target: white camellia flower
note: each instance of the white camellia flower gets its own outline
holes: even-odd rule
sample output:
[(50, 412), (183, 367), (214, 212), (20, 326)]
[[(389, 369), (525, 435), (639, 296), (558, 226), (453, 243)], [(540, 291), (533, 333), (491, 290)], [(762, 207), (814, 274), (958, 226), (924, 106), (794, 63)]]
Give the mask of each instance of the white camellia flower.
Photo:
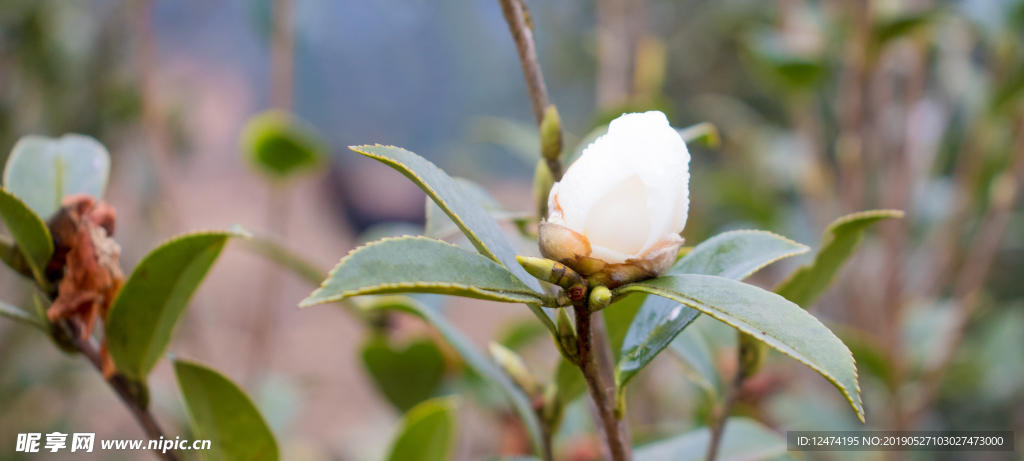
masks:
[(661, 111), (625, 114), (610, 123), (608, 132), (585, 149), (581, 157), (569, 167), (561, 181), (552, 186), (549, 197), (549, 213), (539, 230), (540, 249), (545, 257), (565, 264), (596, 282), (613, 288), (617, 285), (660, 275), (671, 266), (683, 241), (679, 234), (685, 226), (688, 209), (689, 154), (684, 142)]

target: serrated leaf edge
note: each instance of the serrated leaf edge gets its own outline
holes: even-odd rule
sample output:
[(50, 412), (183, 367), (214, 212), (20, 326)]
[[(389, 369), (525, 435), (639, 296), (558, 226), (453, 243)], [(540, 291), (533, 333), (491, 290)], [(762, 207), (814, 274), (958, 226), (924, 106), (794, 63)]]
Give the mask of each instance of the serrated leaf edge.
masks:
[[(807, 270), (815, 266), (818, 257), (823, 249), (832, 244), (836, 239), (835, 230), (839, 227), (848, 223), (866, 218), (876, 219), (865, 225), (867, 226), (884, 219), (902, 218), (906, 215), (902, 210), (888, 209), (880, 210), (869, 210), (852, 213), (838, 218), (829, 224), (823, 233), (822, 244), (815, 256), (814, 261), (799, 267), (794, 270), (782, 280), (775, 285), (772, 291), (776, 292), (790, 283)], [(834, 278), (829, 284), (834, 283)]]
[(868, 210), (851, 213), (840, 217), (829, 224), (826, 228), (824, 234), (826, 236), (823, 243), (823, 247), (835, 239), (834, 234), (835, 229), (850, 222), (860, 220), (866, 218), (873, 218), (878, 220), (894, 218), (904, 218), (905, 212), (901, 210), (891, 209), (881, 209), (879, 210)]
[[(395, 288), (437, 287), (452, 288), (458, 288), (483, 295), (511, 293), (525, 296), (517, 299), (509, 298), (507, 302), (528, 303), (543, 303), (540, 294), (532, 291), (524, 283), (523, 286), (528, 290), (522, 292), (487, 290), (474, 286), (451, 283), (429, 282), (407, 282), (380, 284), (354, 290), (345, 291), (338, 295), (321, 298), (317, 298), (328, 286), (335, 274), (347, 261), (358, 253), (370, 247), (382, 244), (389, 241), (408, 240), (424, 240), (443, 244), (468, 253), (483, 256), (451, 243), (423, 236), (414, 236), (406, 235), (397, 237), (387, 237), (367, 243), (351, 250), (333, 267), (317, 289), (299, 303), (299, 307), (307, 307), (339, 301), (348, 297), (378, 293), (380, 289)], [(503, 265), (485, 257), (490, 262), (507, 271), (512, 282), (523, 283)], [(492, 296), (485, 299), (499, 300)]]
[[(350, 149), (358, 153), (378, 160), (386, 164), (397, 168), (402, 174), (411, 179), (433, 199), (436, 204), (442, 209), (472, 242), (480, 253), (500, 265), (505, 266), (500, 260), (466, 224), (450, 207), (447, 202), (441, 199), (433, 188), (424, 181), (422, 177), (401, 163), (387, 157), (361, 150), (366, 147), (379, 147), (399, 149), (411, 153), (406, 149), (392, 145), (375, 144), (371, 145), (348, 146)], [(444, 171), (435, 165), (438, 170)]]
[[(784, 241), (797, 247), (795, 250), (780, 255), (754, 268), (740, 276), (737, 280), (741, 281), (754, 273), (775, 262), (794, 256), (806, 253), (810, 251), (810, 247), (769, 231), (759, 230), (747, 229), (745, 230), (736, 230), (723, 232), (712, 237), (712, 239), (731, 234), (765, 234)], [(673, 265), (673, 267), (679, 264), (697, 248), (699, 244), (692, 249), (682, 258)], [(673, 274), (670, 268), (666, 275), (683, 275), (681, 274)]]
[[(854, 384), (856, 392), (856, 398), (846, 389), (840, 385), (837, 379), (818, 366), (800, 358), (789, 352), (767, 342), (763, 342), (773, 348), (816, 371), (834, 385), (845, 397), (855, 411), (859, 420), (864, 424), (865, 418), (862, 403), (860, 396), (859, 375), (856, 365), (856, 361), (848, 347), (830, 330), (815, 317), (809, 314), (808, 315), (838, 341), (845, 349), (851, 362), (854, 366)], [(726, 318), (727, 314), (697, 301), (675, 293), (645, 285), (641, 282), (623, 286), (616, 290), (620, 293), (627, 293), (635, 291), (640, 291), (668, 298), (697, 310), (714, 318), (734, 328), (757, 338), (762, 337), (761, 330), (741, 327), (733, 324)], [(765, 292), (775, 296), (780, 296), (764, 289)], [(667, 293), (673, 296), (665, 296), (659, 293)], [(644, 288), (657, 291), (645, 291)], [(726, 279), (734, 282), (743, 283), (730, 279)]]

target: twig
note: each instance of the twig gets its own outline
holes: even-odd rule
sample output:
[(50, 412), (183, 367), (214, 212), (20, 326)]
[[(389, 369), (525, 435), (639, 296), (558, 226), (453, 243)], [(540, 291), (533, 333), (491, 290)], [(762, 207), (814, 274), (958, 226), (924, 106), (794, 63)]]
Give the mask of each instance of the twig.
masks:
[(543, 121), (544, 113), (549, 104), (549, 100), (537, 54), (532, 28), (528, 24), (527, 13), (521, 0), (499, 0), (504, 15), (517, 48), (524, 75), (531, 100), (536, 121), (539, 125)]
[[(538, 58), (532, 27), (532, 22), (523, 0), (499, 0), (503, 13), (516, 46), (526, 82), (532, 105), (535, 118), (538, 126), (543, 122), (545, 112), (550, 104), (546, 87)], [(557, 159), (548, 159), (547, 163), (555, 182), (561, 179), (563, 172), (561, 161)]]
[(576, 303), (574, 307), (578, 339), (579, 365), (599, 414), (606, 438), (607, 444), (613, 461), (627, 461), (632, 459), (629, 441), (624, 438), (624, 432), (619, 428), (625, 424), (618, 420), (614, 413), (614, 403), (608, 387), (604, 383), (594, 355), (594, 342), (592, 332), (592, 316), (585, 301)]
[[(119, 397), (124, 404), (132, 413), (150, 440), (160, 440), (166, 437), (149, 409), (139, 404), (136, 397), (137, 393), (133, 392), (128, 381), (119, 374), (105, 380)], [(82, 354), (86, 356), (99, 373), (103, 374), (103, 360), (95, 340), (91, 338), (82, 339), (76, 328), (70, 328), (73, 344)], [(154, 451), (163, 461), (179, 461), (180, 459), (174, 451)]]
[(716, 415), (711, 427), (711, 436), (708, 449), (706, 456), (706, 461), (715, 461), (718, 455), (722, 435), (724, 431), (725, 423), (741, 391), (745, 377), (743, 371), (738, 369), (728, 391), (719, 413)]

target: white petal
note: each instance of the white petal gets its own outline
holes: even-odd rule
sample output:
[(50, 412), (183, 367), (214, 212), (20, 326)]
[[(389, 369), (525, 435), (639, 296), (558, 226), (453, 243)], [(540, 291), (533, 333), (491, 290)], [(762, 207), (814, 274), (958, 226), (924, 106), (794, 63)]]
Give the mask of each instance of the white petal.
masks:
[(647, 206), (651, 219), (650, 231), (640, 253), (645, 252), (654, 246), (668, 233), (679, 233), (683, 228), (677, 228), (679, 208), (687, 209), (688, 204), (679, 204), (680, 190), (688, 191), (688, 165), (690, 157), (685, 144), (675, 129), (670, 126), (666, 117), (660, 112), (652, 111), (647, 113), (627, 114), (613, 121), (609, 128), (609, 135), (616, 144), (616, 150), (623, 153), (632, 170), (639, 174), (648, 189), (648, 201)]
[[(623, 159), (617, 156), (612, 143), (603, 136), (589, 146), (578, 160), (571, 165), (558, 185), (558, 202), (561, 207), (564, 225), (575, 231), (583, 233), (587, 214), (595, 202), (620, 183), (634, 173), (625, 165)], [(556, 193), (554, 187), (551, 193)]]
[[(600, 198), (592, 207), (586, 218), (584, 233), (594, 247), (603, 247), (625, 255), (635, 255), (643, 248), (650, 233), (651, 219), (649, 211), (645, 205), (648, 201), (648, 190), (638, 175), (633, 175)], [(599, 258), (609, 263), (625, 262), (625, 257), (620, 261), (615, 261)]]
[(605, 262), (609, 264), (618, 264), (623, 263), (627, 260), (633, 258), (633, 255), (621, 253), (602, 246), (594, 245), (592, 248), (591, 258), (597, 259)]
[(688, 195), (688, 187), (689, 173), (684, 171), (681, 182), (679, 180), (675, 206), (675, 212), (672, 221), (672, 228), (671, 232), (678, 234), (684, 229), (687, 221), (689, 200)]

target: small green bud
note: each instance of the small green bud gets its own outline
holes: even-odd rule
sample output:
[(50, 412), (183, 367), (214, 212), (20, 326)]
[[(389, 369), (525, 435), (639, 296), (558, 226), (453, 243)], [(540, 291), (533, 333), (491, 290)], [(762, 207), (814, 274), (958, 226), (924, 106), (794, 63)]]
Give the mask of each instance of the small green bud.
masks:
[(566, 359), (575, 364), (579, 362), (578, 340), (576, 330), (568, 313), (566, 308), (558, 309), (557, 319), (558, 341), (564, 354), (566, 355)]
[(551, 105), (547, 108), (540, 126), (541, 144), (541, 151), (544, 158), (550, 161), (555, 161), (559, 159), (561, 155), (563, 147), (562, 129), (559, 115), (555, 105)]
[(754, 375), (760, 368), (767, 353), (767, 349), (764, 344), (748, 334), (740, 332), (739, 335), (739, 362), (741, 375), (744, 379)]
[(592, 289), (589, 298), (589, 307), (591, 312), (597, 312), (609, 306), (612, 299), (612, 292), (605, 286), (601, 285)]
[(539, 395), (543, 391), (543, 387), (538, 380), (528, 369), (520, 356), (513, 351), (495, 342), (490, 342), (489, 347), (490, 353), (495, 361), (514, 382), (526, 393), (531, 396)]
[(546, 217), (548, 212), (547, 207), (550, 191), (554, 183), (553, 177), (546, 161), (542, 159), (537, 162), (533, 183), (533, 190), (539, 217), (542, 219)]
[(516, 257), (521, 266), (531, 275), (539, 279), (562, 287), (566, 292), (572, 301), (578, 301), (583, 299), (586, 294), (587, 284), (586, 280), (576, 272), (563, 264), (548, 259), (522, 256), (517, 255)]

